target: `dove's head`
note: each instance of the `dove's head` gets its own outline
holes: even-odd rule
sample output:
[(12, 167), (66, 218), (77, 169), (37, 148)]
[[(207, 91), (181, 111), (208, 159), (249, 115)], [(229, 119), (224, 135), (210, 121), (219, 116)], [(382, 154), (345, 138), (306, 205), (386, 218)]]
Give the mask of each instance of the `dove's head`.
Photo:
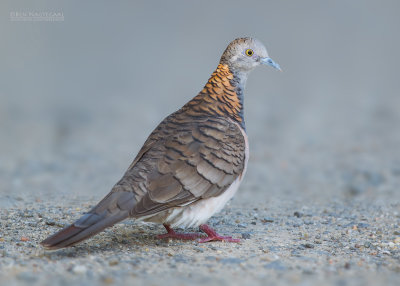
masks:
[(253, 38), (247, 37), (245, 38), (240, 38), (236, 39), (230, 43), (224, 52), (221, 58), (221, 64), (227, 64), (231, 68), (239, 72), (249, 72), (257, 66), (261, 64), (271, 66), (279, 70), (281, 70), (279, 65), (272, 60), (268, 55), (267, 51), (265, 47), (261, 42)]

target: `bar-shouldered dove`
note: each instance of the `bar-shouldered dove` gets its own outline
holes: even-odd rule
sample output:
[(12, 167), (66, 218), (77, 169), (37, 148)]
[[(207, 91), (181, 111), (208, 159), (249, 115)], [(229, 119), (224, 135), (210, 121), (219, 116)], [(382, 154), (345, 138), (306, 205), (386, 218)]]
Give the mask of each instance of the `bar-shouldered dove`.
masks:
[[(249, 150), (243, 114), (243, 92), (249, 72), (260, 64), (268, 65), (280, 70), (280, 66), (270, 58), (264, 45), (258, 40), (251, 38), (238, 38), (231, 42), (224, 52), (217, 67), (200, 93), (178, 110), (164, 119), (150, 135), (123, 176), (106, 196), (94, 207), (74, 223), (44, 240), (41, 244), (47, 249), (55, 249), (72, 246), (127, 218), (163, 224), (168, 232), (158, 238), (199, 239), (200, 242), (219, 240), (238, 243), (238, 239), (219, 235), (205, 223), (213, 215), (222, 209), (227, 202), (234, 196), (244, 176), (249, 156)], [(176, 227), (199, 227), (207, 236), (202, 236), (196, 233), (177, 233), (172, 229)]]

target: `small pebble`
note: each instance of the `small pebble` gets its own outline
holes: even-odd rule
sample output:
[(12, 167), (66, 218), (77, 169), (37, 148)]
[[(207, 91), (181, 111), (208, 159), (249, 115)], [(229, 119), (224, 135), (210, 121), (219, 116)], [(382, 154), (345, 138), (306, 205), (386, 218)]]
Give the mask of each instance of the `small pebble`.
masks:
[(250, 239), (251, 238), (251, 234), (249, 233), (242, 233), (241, 235), (243, 239)]
[(81, 275), (86, 273), (87, 271), (87, 270), (86, 266), (82, 265), (75, 265), (72, 267), (72, 271), (73, 273)]
[(303, 215), (303, 213), (296, 211), (295, 211), (293, 215), (298, 218), (302, 217)]
[(358, 223), (357, 227), (360, 228), (368, 228), (369, 226), (369, 224), (365, 223)]
[(303, 223), (301, 222), (296, 222), (298, 223), (293, 223), (292, 226), (295, 227), (299, 227), (303, 225)]

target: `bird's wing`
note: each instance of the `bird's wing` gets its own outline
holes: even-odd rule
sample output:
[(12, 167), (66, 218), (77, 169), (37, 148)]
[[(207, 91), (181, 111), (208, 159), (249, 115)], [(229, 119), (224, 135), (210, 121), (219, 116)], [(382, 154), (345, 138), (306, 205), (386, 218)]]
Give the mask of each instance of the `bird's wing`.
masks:
[(176, 114), (172, 114), (163, 121), (152, 133), (127, 171), (122, 178), (113, 188), (109, 194), (92, 209), (75, 222), (42, 242), (46, 248), (55, 249), (73, 245), (128, 217), (141, 217), (151, 215), (173, 207), (186, 205), (201, 199), (220, 195), (243, 173), (245, 158), (245, 140), (238, 125), (230, 120), (220, 117), (200, 117), (190, 118)]
[[(169, 208), (188, 204), (202, 198), (217, 196), (224, 192), (243, 172), (245, 159), (245, 141), (239, 126), (228, 119), (216, 117), (194, 118), (186, 119), (177, 115), (173, 115), (165, 119), (151, 135), (123, 177), (116, 185), (109, 196), (121, 197), (113, 193), (126, 192), (126, 206), (132, 207), (130, 216), (138, 217), (150, 215)], [(135, 200), (128, 199), (131, 195)]]

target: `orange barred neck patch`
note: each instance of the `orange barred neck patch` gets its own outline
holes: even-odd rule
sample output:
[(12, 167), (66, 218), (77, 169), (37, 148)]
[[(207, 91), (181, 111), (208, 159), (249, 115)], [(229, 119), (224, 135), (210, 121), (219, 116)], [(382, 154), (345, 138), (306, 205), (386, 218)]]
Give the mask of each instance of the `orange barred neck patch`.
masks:
[(242, 98), (242, 88), (237, 86), (237, 81), (227, 65), (223, 64), (219, 64), (217, 68), (213, 73), (203, 89), (198, 95), (185, 105), (185, 107), (188, 111), (193, 113), (193, 115), (210, 114), (222, 116), (227, 116), (244, 125), (243, 115), (242, 113), (243, 109)]

